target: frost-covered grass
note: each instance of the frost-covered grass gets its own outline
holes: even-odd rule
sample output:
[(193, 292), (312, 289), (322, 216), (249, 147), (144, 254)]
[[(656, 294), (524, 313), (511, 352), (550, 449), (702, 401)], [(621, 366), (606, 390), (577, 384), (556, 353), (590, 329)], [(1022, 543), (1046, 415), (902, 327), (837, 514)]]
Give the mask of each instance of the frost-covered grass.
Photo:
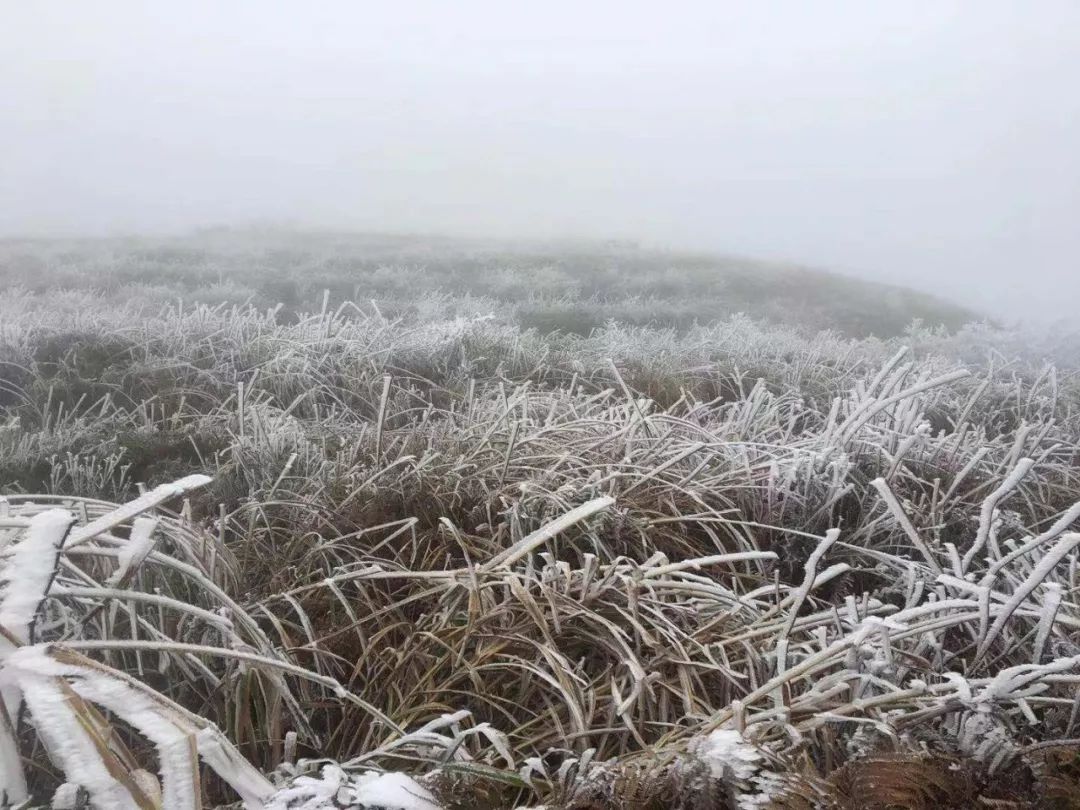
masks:
[[(175, 302), (150, 306), (119, 294), (8, 292), (0, 297), (0, 530), (0, 676), (9, 713), (23, 718), (0, 744), (21, 752), (23, 765), (0, 772), (13, 785), (17, 771), (40, 800), (66, 779), (114, 792), (117, 762), (151, 807), (155, 790), (214, 803), (236, 800), (229, 779), (270, 807), (327, 807), (395, 793), (417, 807), (781, 807), (962, 805), (973, 796), (1046, 805), (1077, 788), (1074, 738), (1080, 737), (1080, 605), (1076, 575), (1080, 542), (1080, 391), (1071, 345), (973, 327), (952, 335), (918, 327), (897, 340), (853, 339), (733, 318), (674, 331), (613, 323), (582, 336), (524, 330), (495, 303), (465, 296), (419, 296), (399, 315), (369, 301), (328, 305), (288, 318), (267, 309)], [(77, 737), (49, 731), (107, 727), (114, 767), (71, 774), (91, 755), (53, 750)], [(31, 521), (73, 522), (61, 552)], [(208, 740), (212, 768), (198, 768), (183, 740)], [(212, 479), (199, 488), (169, 486), (199, 473)]]
[(799, 322), (811, 328), (832, 328), (851, 335), (897, 335), (915, 318), (955, 328), (975, 316), (968, 310), (930, 295), (793, 266), (738, 258), (658, 251), (623, 243), (565, 242), (509, 242), (321, 232), (253, 231), (240, 229), (169, 238), (123, 238), (99, 240), (0, 240), (0, 283), (37, 292), (65, 289), (97, 291), (151, 307), (182, 298), (190, 303), (252, 304), (262, 309), (280, 304), (282, 318), (294, 318), (299, 311), (317, 307), (325, 292), (335, 304), (343, 300), (374, 302), (388, 318), (413, 313), (417, 298), (465, 298), (498, 308), (501, 317), (545, 333), (556, 330), (584, 335), (611, 319), (627, 324), (683, 328), (740, 312), (779, 323)]

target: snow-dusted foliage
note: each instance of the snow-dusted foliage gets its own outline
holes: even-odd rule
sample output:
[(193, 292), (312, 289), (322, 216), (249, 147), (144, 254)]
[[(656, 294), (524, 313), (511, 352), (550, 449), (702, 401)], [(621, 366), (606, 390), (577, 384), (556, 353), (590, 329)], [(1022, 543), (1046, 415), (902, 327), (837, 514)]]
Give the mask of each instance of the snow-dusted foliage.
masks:
[(738, 782), (745, 782), (754, 776), (761, 768), (762, 754), (749, 744), (737, 730), (725, 728), (715, 730), (691, 742), (689, 750), (708, 765), (711, 772), (716, 778)]
[(273, 795), (266, 805), (266, 810), (334, 810), (338, 808), (357, 808), (363, 810), (440, 810), (440, 806), (430, 792), (408, 775), (396, 772), (381, 773), (365, 772), (350, 776), (337, 765), (324, 765), (318, 777), (300, 776)]
[[(979, 792), (989, 802), (1044, 802), (1079, 787), (1068, 769), (1080, 730), (1080, 385), (1072, 371), (1030, 359), (986, 350), (992, 329), (949, 335), (913, 328), (906, 344), (801, 332), (738, 318), (672, 330), (609, 323), (585, 337), (524, 331), (490, 301), (443, 295), (412, 301), (362, 301), (305, 312), (175, 301), (144, 309), (71, 293), (48, 303), (24, 293), (2, 296), (0, 424), (0, 674), (0, 778), (9, 798), (76, 804), (85, 791), (98, 806), (193, 807), (238, 801), (250, 808), (649, 807), (809, 807), (854, 806), (871, 790), (888, 806), (954, 806)], [(1030, 797), (1007, 795), (1007, 784), (1027, 785)]]
[[(122, 590), (151, 552), (161, 520), (137, 516), (209, 480), (201, 475), (161, 488), (117, 509), (95, 504), (101, 515), (92, 518), (89, 509), (49, 508), (36, 502), (5, 504), (0, 526), (5, 538), (0, 556), (0, 775), (0, 807), (28, 799), (27, 782), (20, 758), (17, 729), (24, 716), (67, 781), (58, 801), (67, 803), (73, 790), (86, 790), (93, 807), (138, 809), (157, 806), (187, 810), (202, 807), (199, 757), (242, 797), (247, 808), (259, 809), (273, 792), (273, 786), (239, 754), (212, 722), (189, 712), (171, 699), (123, 671), (80, 655), (74, 648), (89, 641), (95, 617), (106, 632), (100, 644), (119, 653), (128, 647), (166, 655), (170, 645), (159, 629), (147, 628), (154, 641), (142, 642), (133, 627), (129, 639), (109, 641), (109, 602), (132, 599), (211, 618), (226, 642), (241, 640), (234, 625), (199, 607), (166, 596)], [(160, 784), (138, 769), (101, 709), (147, 739), (156, 748)], [(163, 554), (153, 563), (187, 573), (198, 581), (205, 575), (194, 566)], [(185, 539), (180, 525), (170, 518), (172, 543)], [(134, 517), (127, 540), (110, 534)], [(214, 645), (188, 646), (211, 657), (219, 651)], [(257, 665), (261, 656), (251, 651), (247, 658)], [(85, 525), (72, 529), (80, 514), (86, 519)], [(107, 560), (103, 566), (93, 564), (98, 556)], [(98, 577), (111, 587), (96, 585)], [(76, 539), (81, 551), (71, 549)]]
[[(8, 659), (22, 646), (31, 643), (38, 611), (45, 598), (55, 573), (62, 545), (74, 518), (64, 510), (48, 510), (35, 515), (27, 521), (25, 527), (13, 526), (2, 533), (9, 535), (0, 549), (0, 801), (21, 801), (27, 798), (26, 785), (19, 759), (15, 733), (24, 698), (22, 686), (15, 680), (6, 676)], [(10, 536), (18, 528), (22, 538), (15, 543)]]

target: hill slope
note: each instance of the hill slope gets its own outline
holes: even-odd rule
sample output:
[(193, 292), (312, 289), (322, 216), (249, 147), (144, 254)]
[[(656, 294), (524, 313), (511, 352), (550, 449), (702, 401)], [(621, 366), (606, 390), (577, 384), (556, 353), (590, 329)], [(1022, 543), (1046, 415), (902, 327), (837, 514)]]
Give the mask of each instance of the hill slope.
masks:
[(373, 301), (395, 310), (423, 296), (449, 293), (497, 301), (493, 309), (527, 327), (584, 334), (612, 319), (629, 324), (684, 328), (737, 313), (812, 330), (833, 329), (849, 336), (898, 336), (913, 320), (954, 329), (978, 317), (976, 313), (929, 295), (894, 286), (865, 282), (818, 270), (740, 259), (642, 249), (625, 243), (516, 243), (424, 237), (302, 232), (213, 230), (182, 238), (85, 240), (8, 240), (0, 243), (0, 283), (41, 291), (57, 288), (89, 288), (109, 292), (134, 284), (150, 299), (251, 302), (263, 307), (282, 303), (288, 311), (316, 306), (326, 289), (333, 305), (345, 300)]

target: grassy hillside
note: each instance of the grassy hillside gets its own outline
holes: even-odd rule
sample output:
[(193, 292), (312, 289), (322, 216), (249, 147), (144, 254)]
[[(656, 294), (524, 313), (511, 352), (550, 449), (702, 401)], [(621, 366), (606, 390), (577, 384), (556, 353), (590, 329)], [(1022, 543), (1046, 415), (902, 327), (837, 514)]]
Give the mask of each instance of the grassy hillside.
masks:
[[(338, 794), (365, 808), (400, 786), (415, 808), (678, 808), (1067, 807), (1077, 794), (1080, 723), (1080, 387), (1073, 343), (1036, 344), (986, 327), (908, 330), (902, 338), (853, 337), (737, 316), (666, 327), (614, 320), (584, 334), (530, 328), (512, 282), (544, 304), (580, 258), (519, 259), (478, 248), (458, 266), (452, 244), (422, 272), (401, 257), (422, 248), (357, 240), (339, 255), (294, 244), (287, 256), (208, 235), (199, 251), (134, 244), (6, 245), (6, 269), (25, 283), (0, 295), (0, 599), (0, 672), (26, 691), (24, 720), (9, 735), (30, 792), (45, 798), (65, 779), (135, 805), (160, 788), (178, 808), (248, 797), (249, 806), (330, 808)], [(274, 310), (253, 284), (277, 260), (279, 281), (299, 267), (330, 267), (381, 295), (321, 305), (329, 275), (299, 278), (293, 311)], [(626, 296), (593, 304), (603, 313), (700, 306), (700, 295), (661, 290), (640, 252)], [(478, 299), (462, 282), (489, 265), (508, 267), (501, 291)], [(399, 267), (352, 276), (362, 245)], [(136, 270), (149, 250), (157, 279), (136, 281)], [(434, 290), (429, 279), (454, 277), (454, 292)], [(96, 739), (72, 755), (60, 742)], [(257, 306), (218, 303), (255, 294)], [(699, 272), (688, 258), (675, 278)]]
[(890, 337), (900, 334), (913, 321), (955, 329), (976, 318), (972, 312), (936, 298), (899, 287), (868, 283), (819, 271), (740, 259), (652, 251), (621, 244), (517, 244), (429, 238), (222, 230), (177, 239), (76, 241), (8, 240), (0, 243), (0, 282), (36, 292), (53, 288), (90, 289), (130, 297), (135, 291), (118, 292), (135, 284), (139, 295), (151, 300), (195, 299), (212, 303), (251, 303), (261, 308), (282, 304), (286, 314), (318, 306), (326, 290), (334, 307), (344, 300), (377, 301), (385, 315), (402, 314), (417, 297), (438, 293), (492, 300), (491, 308), (527, 327), (584, 334), (612, 319), (628, 324), (684, 328), (740, 313), (778, 323), (800, 325), (810, 330), (833, 329), (847, 335)]

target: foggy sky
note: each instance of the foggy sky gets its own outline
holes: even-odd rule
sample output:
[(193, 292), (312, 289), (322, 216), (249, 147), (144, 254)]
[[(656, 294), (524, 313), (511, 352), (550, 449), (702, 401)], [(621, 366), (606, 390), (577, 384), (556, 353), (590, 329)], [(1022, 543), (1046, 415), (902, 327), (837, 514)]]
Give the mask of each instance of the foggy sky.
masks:
[(1007, 316), (1070, 315), (1080, 296), (1080, 3), (1071, 0), (943, 2), (595, 1), (493, 2), (32, 2), (0, 0), (0, 235), (164, 232), (206, 225), (273, 220), (320, 226), (487, 235), (627, 237), (657, 244), (789, 260), (916, 286)]

